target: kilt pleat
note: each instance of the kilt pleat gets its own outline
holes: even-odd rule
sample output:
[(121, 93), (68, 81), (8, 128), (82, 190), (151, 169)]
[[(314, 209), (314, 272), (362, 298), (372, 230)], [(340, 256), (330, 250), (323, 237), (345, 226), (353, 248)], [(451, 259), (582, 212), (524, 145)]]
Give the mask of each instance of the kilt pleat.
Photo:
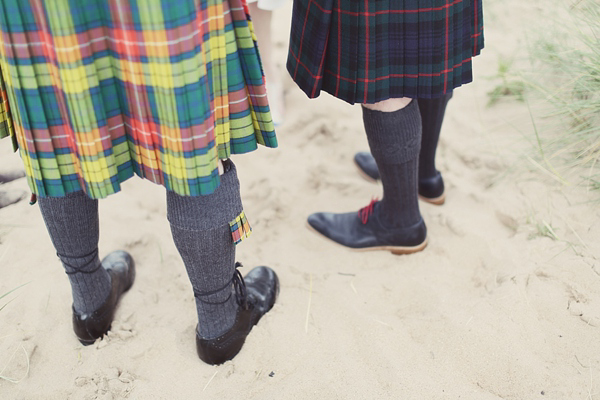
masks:
[(83, 190), (92, 198), (102, 198), (120, 190), (121, 183), (135, 174), (183, 195), (203, 195), (212, 193), (219, 186), (218, 159), (255, 150), (258, 144), (276, 148), (277, 143), (267, 101), (262, 70), (251, 23), (245, 3), (241, 0), (0, 0), (0, 73), (0, 137), (9, 136), (16, 140), (26, 171), (31, 191), (41, 196), (59, 197), (74, 191)]
[(471, 59), (483, 49), (483, 30), (481, 0), (324, 0), (294, 0), (290, 45), (288, 54), (287, 69), (294, 80), (309, 97), (314, 98), (323, 90), (349, 103), (372, 103), (396, 97), (429, 98), (439, 97), (472, 80)]

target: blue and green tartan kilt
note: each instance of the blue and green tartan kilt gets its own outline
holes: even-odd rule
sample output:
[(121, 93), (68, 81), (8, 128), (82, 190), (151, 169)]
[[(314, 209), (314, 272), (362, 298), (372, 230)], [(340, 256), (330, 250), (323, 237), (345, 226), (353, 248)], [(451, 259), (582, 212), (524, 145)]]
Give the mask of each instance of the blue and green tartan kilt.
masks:
[(287, 64), (287, 68), (293, 79), (310, 98), (317, 97), (323, 90), (349, 103), (373, 103), (391, 98), (433, 98), (441, 96), (472, 80), (472, 57), (478, 55), (483, 47), (483, 27), (482, 0), (316, 0), (294, 0), (290, 43)]

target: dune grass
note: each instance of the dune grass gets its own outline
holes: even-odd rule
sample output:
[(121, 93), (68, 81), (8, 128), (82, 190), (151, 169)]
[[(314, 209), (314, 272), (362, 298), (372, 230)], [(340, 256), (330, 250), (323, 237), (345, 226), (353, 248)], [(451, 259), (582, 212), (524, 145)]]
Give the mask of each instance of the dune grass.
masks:
[(565, 13), (569, 17), (556, 21), (550, 21), (550, 27), (544, 31), (544, 36), (534, 41), (530, 48), (532, 70), (523, 74), (525, 83), (537, 93), (541, 95), (550, 107), (543, 119), (534, 117), (538, 162), (550, 173), (556, 175), (563, 181), (562, 172), (570, 173), (582, 178), (589, 190), (593, 190), (600, 195), (600, 3), (596, 0), (581, 0), (572, 4)]
[(556, 2), (552, 7), (559, 7), (558, 17), (542, 19), (539, 26), (531, 27), (528, 36), (528, 61), (525, 66), (522, 59), (517, 66), (510, 57), (500, 59), (496, 75), (489, 77), (499, 83), (488, 94), (488, 107), (504, 99), (526, 102), (534, 129), (524, 137), (534, 145), (534, 153), (525, 155), (525, 160), (536, 169), (564, 185), (583, 184), (600, 201), (600, 2), (596, 0), (574, 0), (570, 5)]
[[(30, 282), (27, 282), (1, 295), (0, 296), (0, 300), (1, 300), (8, 296), (29, 283)], [(12, 299), (0, 306), (0, 311), (2, 311), (8, 304), (14, 300), (15, 299)]]
[(510, 98), (521, 102), (525, 101), (524, 93), (526, 89), (526, 85), (521, 76), (515, 74), (515, 70), (512, 59), (503, 59), (498, 60), (498, 67), (496, 75), (490, 77), (490, 79), (501, 81), (492, 90), (487, 93), (488, 97), (487, 107), (494, 105), (503, 99)]

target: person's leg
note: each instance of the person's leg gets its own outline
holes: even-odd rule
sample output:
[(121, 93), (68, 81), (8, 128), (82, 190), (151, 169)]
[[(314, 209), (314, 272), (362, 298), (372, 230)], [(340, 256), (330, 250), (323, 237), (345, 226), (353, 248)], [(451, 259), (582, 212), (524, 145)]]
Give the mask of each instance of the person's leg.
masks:
[(238, 306), (232, 292), (231, 281), (235, 271), (235, 245), (232, 239), (229, 223), (241, 212), (242, 207), (236, 171), (232, 168), (221, 175), (221, 185), (212, 195), (191, 197), (178, 195), (171, 191), (167, 191), (167, 210), (173, 239), (182, 258), (194, 291), (199, 322), (198, 332), (201, 337), (209, 339), (217, 337), (230, 329), (234, 322)]
[(76, 312), (82, 314), (92, 313), (102, 305), (110, 293), (111, 285), (111, 279), (107, 271), (102, 268), (98, 253), (99, 228), (98, 209), (98, 201), (90, 199), (83, 191), (69, 194), (65, 197), (59, 198), (39, 197), (38, 202), (44, 221), (53, 244), (69, 278), (71, 284), (73, 299), (73, 307)]
[(419, 99), (418, 103), (423, 123), (423, 135), (419, 160), (419, 194), (423, 200), (436, 205), (442, 205), (445, 201), (445, 188), (441, 173), (436, 169), (435, 162), (435, 158), (441, 130), (447, 104), (452, 96), (452, 92), (441, 97), (433, 99)]
[(130, 255), (123, 251), (116, 251), (110, 254), (101, 261), (98, 256), (99, 225), (98, 216), (98, 201), (90, 199), (84, 192), (80, 191), (58, 198), (38, 198), (39, 206), (49, 234), (53, 244), (69, 278), (72, 290), (73, 302), (73, 329), (82, 344), (88, 345), (104, 335), (110, 328), (116, 307), (122, 294), (130, 288), (135, 276), (134, 262)]
[(421, 147), (419, 158), (419, 179), (434, 177), (438, 173), (435, 162), (435, 158), (441, 130), (447, 105), (452, 96), (452, 92), (441, 97), (433, 99), (418, 99), (418, 103), (421, 116), (423, 130), (422, 134)]
[(278, 290), (278, 281), (274, 272), (266, 267), (254, 268), (243, 280), (235, 268), (241, 265), (235, 263), (235, 248), (229, 223), (237, 217), (242, 211), (239, 183), (235, 167), (230, 161), (225, 161), (220, 187), (212, 195), (192, 197), (181, 196), (171, 191), (167, 191), (167, 214), (175, 244), (184, 262), (194, 293), (199, 324), (196, 333), (196, 339), (198, 354), (203, 361), (212, 364), (219, 364), (234, 357), (238, 353), (253, 325), (273, 306)]
[(403, 228), (413, 226), (422, 220), (419, 210), (417, 190), (418, 161), (421, 139), (421, 121), (418, 106), (415, 101), (403, 99), (391, 99), (379, 103), (363, 105), (363, 120), (371, 152), (377, 164), (383, 187), (383, 197), (379, 207), (379, 217), (384, 225), (393, 228)]
[(260, 9), (257, 2), (253, 2), (248, 4), (257, 40), (262, 63), (266, 79), (266, 86), (268, 99), (272, 117), (275, 124), (279, 124), (283, 122), (285, 111), (284, 93), (282, 79), (277, 71), (272, 49), (273, 45), (272, 31), (271, 27), (272, 21), (272, 11)]
[(384, 190), (383, 200), (373, 203), (356, 213), (335, 214), (331, 213), (317, 213), (308, 217), (309, 225), (325, 236), (343, 245), (358, 249), (389, 250), (397, 254), (411, 253), (422, 250), (426, 244), (426, 228), (419, 211), (417, 192), (418, 158), (421, 136), (421, 123), (417, 103), (408, 99), (391, 99), (375, 104), (363, 106), (363, 119), (371, 151), (379, 168)]
[[(419, 194), (422, 199), (428, 202), (439, 205), (444, 203), (444, 185), (441, 175), (437, 170), (435, 166), (435, 156), (447, 104), (452, 96), (452, 92), (441, 97), (433, 99), (419, 99), (418, 103), (421, 116), (423, 131), (422, 129), (421, 149), (419, 155)], [(380, 175), (375, 161), (372, 155), (367, 152), (358, 152), (354, 158), (355, 162), (363, 176), (370, 181), (375, 181), (380, 179)]]

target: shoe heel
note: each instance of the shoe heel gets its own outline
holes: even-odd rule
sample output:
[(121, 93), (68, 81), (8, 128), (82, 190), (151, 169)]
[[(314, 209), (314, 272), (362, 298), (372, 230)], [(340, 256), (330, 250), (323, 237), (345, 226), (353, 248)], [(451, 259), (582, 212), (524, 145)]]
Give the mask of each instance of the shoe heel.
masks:
[(391, 248), (389, 249), (392, 254), (397, 255), (403, 255), (410, 254), (422, 251), (427, 245), (428, 243), (427, 238), (424, 242), (417, 246), (409, 247), (401, 247)]
[(435, 198), (429, 198), (419, 195), (419, 199), (425, 202), (435, 205), (440, 206), (444, 204), (445, 202), (445, 194), (443, 194), (439, 197)]

